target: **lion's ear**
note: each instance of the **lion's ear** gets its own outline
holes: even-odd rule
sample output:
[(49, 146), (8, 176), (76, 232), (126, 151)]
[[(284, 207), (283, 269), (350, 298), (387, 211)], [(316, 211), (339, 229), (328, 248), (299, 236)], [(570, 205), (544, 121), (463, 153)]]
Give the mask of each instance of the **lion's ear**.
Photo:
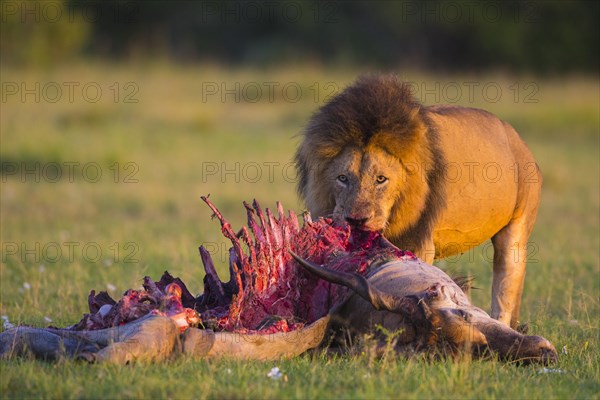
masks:
[(427, 143), (427, 128), (422, 122), (418, 121), (411, 127), (407, 127), (407, 129), (399, 132), (395, 131), (390, 132), (386, 131), (375, 134), (369, 143), (369, 146), (378, 147), (402, 161), (410, 161), (417, 154), (422, 152), (423, 145)]
[(423, 120), (421, 113), (421, 106), (418, 106), (411, 109), (408, 114), (406, 128), (409, 133), (412, 133), (412, 136), (416, 138), (424, 138), (427, 134), (427, 127)]
[(422, 149), (427, 142), (427, 133), (428, 129), (421, 116), (421, 107), (417, 106), (410, 109), (404, 109), (404, 117), (384, 130), (375, 133), (369, 141), (368, 146), (378, 147), (401, 160), (404, 160), (414, 154), (418, 149)]
[(413, 107), (408, 113), (408, 118), (407, 118), (409, 122), (419, 121), (420, 123), (421, 119), (420, 115), (421, 109), (421, 107), (419, 106), (417, 107)]

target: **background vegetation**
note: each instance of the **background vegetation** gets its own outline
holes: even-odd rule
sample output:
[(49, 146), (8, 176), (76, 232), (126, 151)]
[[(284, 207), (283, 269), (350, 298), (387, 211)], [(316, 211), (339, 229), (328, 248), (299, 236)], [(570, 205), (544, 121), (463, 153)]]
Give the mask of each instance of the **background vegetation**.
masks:
[(165, 58), (186, 62), (209, 61), (265, 65), (309, 60), (330, 65), (407, 66), (439, 70), (476, 71), (483, 68), (542, 73), (560, 73), (577, 71), (596, 72), (599, 66), (600, 31), (597, 23), (600, 11), (600, 3), (585, 1), (499, 1), (477, 2), (469, 0), (338, 1), (296, 0), (278, 2), (262, 1), (171, 1), (167, 4), (161, 1), (102, 0), (81, 0), (44, 2), (27, 0), (18, 2), (6, 1), (2, 9), (3, 34), (0, 39), (4, 60), (16, 64), (61, 61), (83, 55), (109, 57), (113, 59)]
[[(366, 34), (364, 47), (343, 22), (313, 32), (282, 21), (261, 54), (259, 33), (273, 28), (222, 23), (183, 25), (193, 17), (193, 10), (151, 2), (136, 14), (144, 23), (109, 28), (100, 20), (47, 24), (49, 18), (8, 20), (7, 6), (43, 3), (3, 2), (2, 7), (0, 155), (1, 167), (0, 212), (1, 223), (0, 314), (16, 324), (65, 326), (77, 321), (85, 311), (89, 289), (107, 290), (115, 297), (128, 288), (139, 287), (144, 274), (157, 278), (165, 269), (189, 283), (190, 291), (200, 293), (203, 274), (196, 248), (203, 243), (209, 246), (223, 274), (228, 246), (198, 196), (208, 194), (236, 227), (246, 219), (240, 201), (257, 198), (265, 208), (280, 199), (286, 208), (303, 209), (295, 193), (295, 176), (291, 163), (299, 133), (310, 115), (329, 96), (342, 88), (362, 72), (393, 71), (414, 84), (416, 94), (425, 104), (452, 103), (487, 109), (513, 124), (529, 145), (545, 175), (542, 202), (532, 241), (521, 317), (534, 333), (547, 337), (562, 352), (558, 363), (545, 370), (540, 366), (523, 367), (492, 361), (373, 360), (367, 353), (335, 357), (317, 353), (272, 363), (181, 359), (160, 365), (90, 366), (66, 361), (53, 364), (25, 359), (0, 363), (0, 391), (2, 398), (130, 398), (134, 397), (203, 398), (314, 398), (437, 397), (486, 398), (597, 398), (599, 394), (600, 235), (599, 86), (597, 74), (586, 75), (597, 68), (598, 43), (590, 40), (584, 14), (574, 29), (547, 33), (556, 44), (581, 38), (589, 52), (587, 62), (547, 62), (515, 35), (501, 46), (513, 46), (516, 53), (497, 53), (482, 64), (439, 56), (441, 72), (423, 72), (422, 66), (438, 66), (411, 56), (405, 61), (397, 40), (375, 42), (372, 38), (388, 38), (373, 27), (395, 26), (391, 4), (386, 11), (356, 2), (341, 6), (340, 18), (350, 25), (349, 12)], [(476, 275), (473, 303), (490, 309), (491, 263), (486, 244), (464, 255), (437, 262), (446, 270)], [(487, 25), (416, 25), (405, 37), (432, 50), (453, 31), (475, 30), (479, 41)], [(560, 8), (554, 3), (533, 3), (538, 9), (555, 10), (557, 30), (583, 5)], [(350, 43), (397, 57), (383, 60), (368, 53), (353, 58)], [(326, 45), (337, 28), (349, 44), (328, 51)], [(539, 38), (530, 40), (542, 51), (564, 52)], [(87, 7), (132, 7), (132, 2), (101, 2)], [(189, 38), (191, 44), (180, 54), (171, 44)], [(285, 376), (272, 381), (266, 374), (277, 365)], [(502, 37), (525, 28), (507, 22)], [(5, 32), (22, 32), (7, 45)], [(468, 39), (456, 37), (469, 55)], [(289, 30), (299, 30), (296, 40), (289, 41)], [(152, 8), (157, 20), (145, 19)], [(285, 52), (298, 44), (304, 51)]]

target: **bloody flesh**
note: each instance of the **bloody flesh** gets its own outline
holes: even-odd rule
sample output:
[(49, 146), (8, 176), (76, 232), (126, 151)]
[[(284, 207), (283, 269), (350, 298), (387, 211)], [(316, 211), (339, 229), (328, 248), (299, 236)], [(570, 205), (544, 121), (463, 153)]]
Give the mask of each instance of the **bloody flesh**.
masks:
[(90, 313), (70, 329), (91, 330), (116, 326), (132, 321), (150, 313), (165, 315), (175, 320), (182, 331), (188, 326), (210, 327), (215, 330), (262, 334), (295, 330), (324, 316), (334, 307), (345, 299), (348, 289), (322, 280), (303, 270), (289, 254), (289, 250), (312, 262), (340, 271), (365, 274), (372, 261), (404, 257), (414, 258), (412, 253), (384, 246), (379, 233), (353, 230), (346, 225), (337, 226), (329, 219), (312, 220), (309, 213), (303, 213), (304, 224), (300, 227), (296, 214), (291, 211), (286, 215), (281, 204), (277, 203), (277, 217), (268, 209), (264, 212), (256, 201), (251, 205), (244, 203), (249, 223), (237, 233), (208, 198), (202, 197), (221, 224), (222, 232), (232, 243), (229, 253), (229, 282), (221, 282), (209, 253), (202, 245), (199, 252), (205, 269), (204, 293), (195, 298), (181, 280), (165, 272), (158, 283), (145, 276), (142, 290), (127, 290), (117, 303), (105, 292), (91, 292), (88, 300)]

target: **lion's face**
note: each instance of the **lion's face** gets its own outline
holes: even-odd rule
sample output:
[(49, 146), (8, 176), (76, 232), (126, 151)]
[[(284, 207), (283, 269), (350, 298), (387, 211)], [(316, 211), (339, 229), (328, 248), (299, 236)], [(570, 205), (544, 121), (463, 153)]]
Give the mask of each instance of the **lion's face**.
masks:
[(355, 226), (374, 231), (381, 231), (386, 228), (393, 207), (401, 191), (401, 181), (399, 172), (403, 169), (399, 161), (376, 146), (369, 146), (364, 150), (354, 147), (346, 148), (329, 166), (326, 176), (332, 188), (335, 201), (333, 212), (334, 221), (346, 221)]
[(298, 189), (313, 217), (332, 216), (339, 222), (346, 220), (365, 229), (381, 231), (392, 241), (403, 239), (402, 246), (416, 248), (407, 239), (418, 241), (430, 236), (429, 227), (437, 206), (443, 201), (442, 196), (428, 196), (433, 189), (438, 190), (439, 185), (429, 185), (436, 181), (438, 164), (442, 157), (430, 137), (436, 136), (436, 132), (428, 128), (428, 121), (421, 105), (412, 96), (410, 87), (392, 76), (367, 76), (360, 79), (322, 107), (314, 114), (304, 132), (304, 138), (297, 151), (295, 158), (299, 174)]

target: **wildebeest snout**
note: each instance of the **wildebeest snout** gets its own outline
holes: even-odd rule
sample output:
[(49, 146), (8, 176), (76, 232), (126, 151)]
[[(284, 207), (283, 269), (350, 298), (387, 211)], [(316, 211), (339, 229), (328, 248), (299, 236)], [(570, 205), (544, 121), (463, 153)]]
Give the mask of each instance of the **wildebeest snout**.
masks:
[(558, 358), (558, 354), (554, 346), (545, 338), (538, 336), (525, 336), (518, 355), (527, 363), (534, 361), (541, 362), (545, 364), (550, 364), (556, 362)]

